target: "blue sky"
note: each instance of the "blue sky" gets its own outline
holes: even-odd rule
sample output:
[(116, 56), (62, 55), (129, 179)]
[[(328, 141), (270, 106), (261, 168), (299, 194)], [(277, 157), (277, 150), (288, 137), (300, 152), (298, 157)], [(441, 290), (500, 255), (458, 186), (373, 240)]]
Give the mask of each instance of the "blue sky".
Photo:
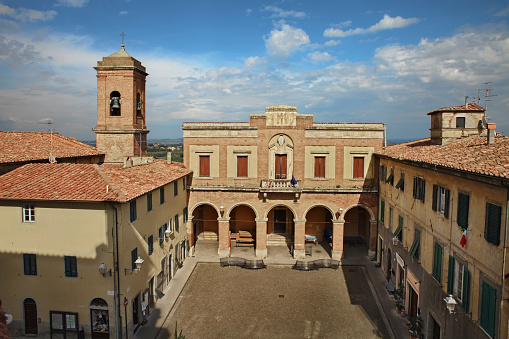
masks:
[[(437, 108), (464, 104), (465, 96), (475, 97), (487, 81), (493, 90), (487, 106), (489, 121), (497, 123), (497, 130), (509, 136), (509, 5), (506, 0), (480, 1), (362, 1), (346, 0), (285, 1), (263, 2), (251, 0), (224, 1), (196, 0), (181, 1), (123, 0), (0, 0), (0, 130), (43, 131), (49, 126), (37, 123), (43, 118), (53, 118), (55, 131), (80, 140), (93, 140), (96, 121), (96, 80), (94, 67), (99, 60), (121, 49), (121, 33), (125, 31), (125, 50), (141, 62), (148, 71), (146, 106), (149, 138), (180, 138), (182, 121), (249, 121), (249, 114), (263, 113), (266, 106), (281, 104), (297, 106), (300, 113), (313, 114), (316, 122), (382, 122), (387, 124), (388, 139), (428, 137), (430, 122), (426, 113)], [(483, 91), (480, 104), (484, 106)]]

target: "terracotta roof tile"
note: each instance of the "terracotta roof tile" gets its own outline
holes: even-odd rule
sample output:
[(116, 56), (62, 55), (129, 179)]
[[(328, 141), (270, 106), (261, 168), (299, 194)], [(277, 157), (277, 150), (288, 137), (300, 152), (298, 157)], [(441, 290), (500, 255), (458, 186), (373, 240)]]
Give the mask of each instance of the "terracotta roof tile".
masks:
[[(48, 160), (52, 149), (52, 154), (57, 160), (62, 158), (79, 157), (94, 156), (103, 154), (94, 147), (85, 144), (73, 138), (66, 137), (57, 133), (51, 133), (35, 132), (20, 132), (0, 131), (0, 163), (11, 163), (32, 161), (39, 160)], [(51, 142), (54, 145), (51, 147)]]
[(475, 173), (496, 177), (509, 179), (509, 137), (496, 137), (494, 144), (488, 145), (486, 141), (487, 137), (477, 137), (460, 140), (446, 145), (431, 145), (429, 138), (395, 145), (388, 146), (386, 150), (377, 153), (377, 154), (400, 160), (408, 160), (416, 162), (430, 164)]
[(61, 163), (52, 164), (46, 163), (34, 163), (25, 165), (0, 176), (0, 199), (76, 201), (112, 201), (125, 202), (162, 186), (192, 172), (180, 164), (170, 164), (162, 160), (156, 160), (151, 163), (124, 168), (120, 165), (77, 164)]
[(469, 102), (468, 107), (465, 105), (459, 106), (455, 106), (447, 107), (436, 109), (427, 113), (427, 115), (438, 112), (454, 111), (461, 112), (475, 111), (480, 112), (484, 112), (485, 110), (484, 108), (476, 104), (470, 103)]

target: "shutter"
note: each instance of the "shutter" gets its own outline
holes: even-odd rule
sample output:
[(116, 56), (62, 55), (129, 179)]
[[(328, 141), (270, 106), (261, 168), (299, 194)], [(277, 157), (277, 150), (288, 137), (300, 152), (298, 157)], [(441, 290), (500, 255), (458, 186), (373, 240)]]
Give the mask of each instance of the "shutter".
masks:
[(486, 203), (486, 218), (485, 237), (487, 241), (494, 244), (498, 246), (500, 242), (500, 236), (501, 214), (501, 207), (490, 203)]
[(482, 283), (482, 292), (481, 311), (481, 315), (480, 319), (481, 327), (493, 338), (495, 333), (496, 299), (496, 290), (491, 287), (491, 286), (484, 281)]
[(23, 254), (24, 269), (24, 273), (25, 275), (29, 275), (31, 274), (30, 265), (30, 255), (28, 254)]
[(465, 266), (464, 270), (463, 279), (463, 289), (462, 287), (463, 292), (462, 305), (461, 304), (462, 308), (465, 312), (468, 312), (469, 304), (469, 296), (470, 280), (470, 276), (469, 271)]
[(132, 269), (136, 269), (136, 265), (135, 261), (137, 260), (137, 248), (135, 248), (135, 249), (131, 251), (131, 257), (132, 265)]
[(71, 277), (71, 262), (70, 257), (66, 256), (64, 257), (65, 269), (65, 276), (69, 277), (70, 275)]
[(384, 221), (385, 207), (385, 202), (383, 199), (381, 202), (381, 209), (380, 220), (383, 224)]
[(438, 189), (438, 185), (433, 185), (433, 192), (432, 209), (433, 211), (437, 211), (437, 201)]
[(450, 296), (451, 295), (453, 294), (454, 278), (454, 273), (455, 261), (454, 257), (450, 256), (449, 257), (448, 277), (447, 288), (447, 292)]
[(421, 234), (419, 229), (415, 229), (414, 240), (409, 252), (409, 255), (412, 257), (416, 257), (416, 254), (420, 244), (420, 234)]
[(458, 203), (457, 220), (457, 224), (464, 229), (468, 229), (468, 224), (469, 202), (469, 196), (461, 193), (459, 193), (458, 198)]
[(379, 181), (382, 181), (382, 177), (383, 167), (381, 164), (379, 167)]
[(417, 185), (418, 185), (417, 181), (417, 177), (414, 177), (413, 182), (413, 198), (418, 198), (417, 191)]
[(243, 177), (241, 178), (248, 177), (248, 157), (246, 156), (237, 156), (237, 177)]
[(437, 243), (435, 243), (434, 259), (433, 268), (433, 276), (439, 283), (441, 282), (442, 264), (442, 247)]
[(425, 191), (426, 183), (425, 179), (422, 179), (421, 182), (422, 187), (421, 188), (421, 195), (422, 199), (421, 199), (424, 204), (425, 200)]
[(449, 214), (450, 198), (450, 191), (449, 189), (445, 189), (445, 195), (444, 212), (444, 216), (445, 218), (449, 218)]
[(354, 157), (354, 169), (353, 178), (364, 178), (364, 157)]
[(210, 177), (210, 156), (201, 156), (199, 157), (200, 161), (200, 177)]
[(286, 154), (281, 156), (281, 179), (286, 179), (287, 177), (287, 156)]

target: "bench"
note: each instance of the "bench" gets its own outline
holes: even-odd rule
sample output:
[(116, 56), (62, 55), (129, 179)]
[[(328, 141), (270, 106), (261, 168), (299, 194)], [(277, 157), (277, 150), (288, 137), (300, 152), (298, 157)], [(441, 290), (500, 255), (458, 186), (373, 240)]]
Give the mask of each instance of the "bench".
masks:
[(305, 235), (305, 242), (313, 242), (316, 246), (317, 242), (317, 238), (314, 236), (309, 235)]
[(255, 241), (250, 232), (246, 231), (239, 230), (238, 235), (238, 236), (235, 240), (235, 246), (238, 247), (247, 246), (251, 247), (254, 246)]

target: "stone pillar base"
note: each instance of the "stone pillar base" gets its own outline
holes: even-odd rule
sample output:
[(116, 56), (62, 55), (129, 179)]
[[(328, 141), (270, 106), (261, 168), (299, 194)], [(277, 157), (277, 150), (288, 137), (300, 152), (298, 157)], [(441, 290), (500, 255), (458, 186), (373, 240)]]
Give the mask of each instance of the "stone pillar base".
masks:
[(189, 257), (194, 257), (195, 255), (195, 247), (193, 246), (191, 246), (189, 250), (189, 254), (188, 252)]
[(343, 251), (332, 251), (332, 259), (336, 260), (340, 260), (341, 261), (343, 257)]
[(262, 259), (267, 257), (267, 249), (256, 249), (255, 252), (256, 258), (260, 258)]
[(294, 259), (305, 259), (305, 250), (294, 250), (293, 256), (294, 254)]
[(228, 257), (230, 254), (230, 250), (229, 248), (223, 249), (219, 248), (221, 249), (218, 249), (218, 255), (220, 258), (224, 257)]
[(373, 261), (376, 260), (376, 251), (374, 251), (368, 250), (368, 258)]

